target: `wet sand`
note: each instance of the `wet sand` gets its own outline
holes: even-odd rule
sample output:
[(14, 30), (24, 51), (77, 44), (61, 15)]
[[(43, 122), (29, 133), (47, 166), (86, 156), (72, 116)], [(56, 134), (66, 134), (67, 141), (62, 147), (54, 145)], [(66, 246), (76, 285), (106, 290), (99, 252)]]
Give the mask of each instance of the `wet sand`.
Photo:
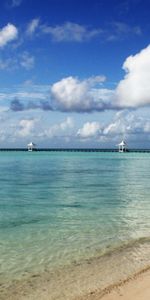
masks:
[[(150, 267), (149, 267), (132, 276), (127, 279), (118, 282), (107, 287), (103, 289), (98, 286), (94, 288), (90, 288), (90, 290), (82, 289), (83, 290), (77, 288), (77, 283), (71, 280), (70, 282), (72, 289), (71, 293), (71, 289), (67, 289), (67, 284), (65, 288), (65, 286), (55, 286), (55, 293), (54, 288), (48, 281), (48, 277), (47, 279), (45, 275), (45, 281), (43, 280), (39, 286), (38, 276), (33, 278), (32, 282), (28, 282), (28, 289), (25, 284), (24, 286), (18, 284), (13, 286), (10, 290), (3, 294), (0, 299), (19, 300), (57, 300), (61, 299), (66, 300), (101, 300), (99, 299), (106, 300), (146, 300), (150, 299)], [(80, 295), (82, 291), (82, 297)], [(74, 278), (71, 276), (72, 280)], [(84, 287), (84, 280), (83, 285)]]
[[(25, 275), (20, 279), (16, 279), (11, 282), (0, 284), (0, 299), (3, 300), (96, 300), (100, 299), (107, 300), (119, 300), (120, 298), (123, 300), (146, 300), (150, 299), (150, 280), (149, 247), (146, 247), (147, 251), (145, 249), (145, 260), (143, 257), (143, 251), (141, 252), (137, 251), (137, 244), (136, 247), (129, 247), (111, 252), (106, 255), (88, 260), (88, 259), (81, 263), (77, 262), (72, 263), (71, 265), (54, 270), (45, 269), (42, 273), (29, 274)], [(141, 250), (141, 245), (139, 245), (139, 246)]]
[(73, 261), (70, 263), (53, 268), (46, 265), (44, 267), (41, 271), (25, 271), (18, 277), (9, 277), (5, 278), (5, 274), (0, 269), (0, 300), (96, 300), (100, 299), (107, 300), (150, 300), (150, 241), (148, 237), (137, 241), (133, 241), (116, 248), (110, 248), (104, 254), (98, 251), (94, 257), (86, 258), (82, 260)]

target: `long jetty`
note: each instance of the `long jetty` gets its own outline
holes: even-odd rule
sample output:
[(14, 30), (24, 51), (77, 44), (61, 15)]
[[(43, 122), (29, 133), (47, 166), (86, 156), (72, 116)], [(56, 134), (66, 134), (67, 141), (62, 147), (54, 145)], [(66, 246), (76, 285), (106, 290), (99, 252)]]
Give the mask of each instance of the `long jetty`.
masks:
[[(113, 149), (95, 148), (36, 148), (31, 151), (33, 152), (45, 152), (43, 151), (50, 152), (118, 152), (118, 149)], [(26, 148), (0, 148), (1, 153), (2, 152), (15, 151), (22, 151), (26, 152), (29, 150)], [(141, 153), (150, 153), (150, 149), (130, 149), (125, 153), (136, 153), (134, 152)]]

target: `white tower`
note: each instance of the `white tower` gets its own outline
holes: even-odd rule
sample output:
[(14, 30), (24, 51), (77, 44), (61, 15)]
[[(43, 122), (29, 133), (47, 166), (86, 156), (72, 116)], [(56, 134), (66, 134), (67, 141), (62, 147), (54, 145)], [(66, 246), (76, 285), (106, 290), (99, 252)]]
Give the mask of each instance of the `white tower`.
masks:
[(26, 146), (28, 147), (28, 151), (32, 151), (36, 148), (36, 144), (35, 144), (32, 142), (31, 142)]
[(118, 143), (119, 148), (119, 152), (126, 152), (127, 150), (127, 145), (125, 141), (123, 139), (119, 145)]

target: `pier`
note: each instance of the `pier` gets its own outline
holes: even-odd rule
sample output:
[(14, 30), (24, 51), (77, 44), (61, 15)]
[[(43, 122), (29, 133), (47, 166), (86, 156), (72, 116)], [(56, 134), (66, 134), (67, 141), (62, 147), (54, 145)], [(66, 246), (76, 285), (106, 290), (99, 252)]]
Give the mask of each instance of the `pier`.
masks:
[[(113, 149), (95, 148), (35, 148), (37, 149), (33, 149), (32, 152), (109, 152), (118, 152), (118, 149)], [(10, 152), (14, 151), (18, 152), (21, 151), (26, 152), (29, 150), (26, 148), (0, 148), (0, 152)], [(129, 150), (125, 153), (150, 153), (150, 149), (127, 149)]]

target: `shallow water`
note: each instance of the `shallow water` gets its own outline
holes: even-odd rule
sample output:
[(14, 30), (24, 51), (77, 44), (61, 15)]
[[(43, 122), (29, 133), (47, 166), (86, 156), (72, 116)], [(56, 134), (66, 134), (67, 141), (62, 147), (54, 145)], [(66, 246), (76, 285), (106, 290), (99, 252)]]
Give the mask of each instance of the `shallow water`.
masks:
[(121, 247), (126, 249), (128, 244), (133, 246), (136, 264), (139, 256), (144, 262), (144, 267), (148, 260), (150, 224), (149, 218), (150, 210), (149, 184), (150, 180), (150, 153), (85, 153), (25, 152), (0, 153), (0, 270), (0, 281), (2, 282), (21, 277), (25, 274), (42, 272), (46, 269), (53, 269), (101, 256), (108, 252)]

